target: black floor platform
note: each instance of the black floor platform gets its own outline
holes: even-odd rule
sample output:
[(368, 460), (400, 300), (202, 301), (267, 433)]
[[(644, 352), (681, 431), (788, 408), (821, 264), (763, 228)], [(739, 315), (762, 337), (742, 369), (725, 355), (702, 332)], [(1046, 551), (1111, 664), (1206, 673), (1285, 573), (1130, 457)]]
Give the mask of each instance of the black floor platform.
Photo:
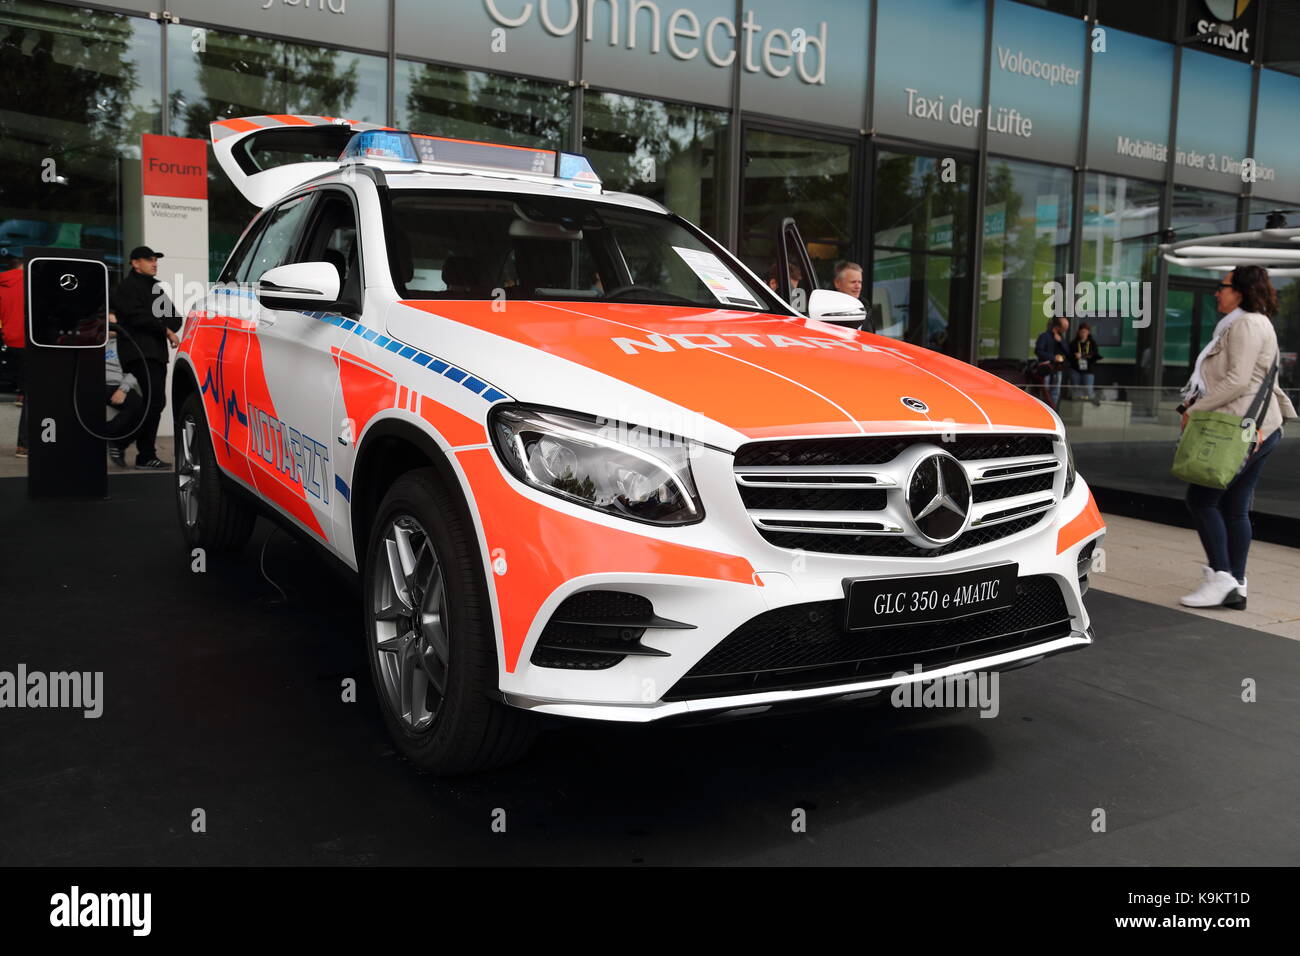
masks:
[[(0, 709), (0, 865), (497, 863), (1300, 864), (1300, 643), (1095, 592), (1089, 596), (1099, 640), (1094, 647), (1002, 676), (1000, 716), (884, 708), (844, 709), (691, 728), (568, 726), (546, 733), (524, 763), (497, 774), (448, 782), (417, 772), (394, 753), (384, 733), (358, 644), (356, 597), (301, 545), (263, 525), (240, 562), (215, 562), (198, 575), (180, 544), (167, 475), (113, 478), (111, 501), (29, 504), (22, 480), (0, 480), (0, 527), (4, 557), (0, 595), (0, 669), (104, 671), (104, 716), (94, 721), (66, 711)], [(358, 679), (359, 702), (342, 703), (340, 685), (347, 676)], [(1240, 701), (1244, 678), (1257, 681), (1259, 703)], [(795, 808), (807, 811), (807, 834), (790, 832)], [(195, 807), (206, 812), (207, 833), (190, 832)], [(1094, 808), (1106, 810), (1107, 833), (1093, 833)], [(288, 594), (286, 601), (257, 567), (264, 541), (266, 575)], [(506, 833), (492, 831), (497, 809), (505, 811)]]

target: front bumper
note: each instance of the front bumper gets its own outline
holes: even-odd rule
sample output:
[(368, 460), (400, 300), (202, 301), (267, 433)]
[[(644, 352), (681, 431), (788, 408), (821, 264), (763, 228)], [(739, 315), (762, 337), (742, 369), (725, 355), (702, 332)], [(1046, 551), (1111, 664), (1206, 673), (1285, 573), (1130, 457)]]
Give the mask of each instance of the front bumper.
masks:
[[(1006, 670), (1091, 644), (1092, 634), (1081, 592), (1079, 554), (1105, 532), (1083, 479), (1035, 526), (986, 545), (931, 558), (869, 557), (793, 551), (771, 545), (758, 536), (743, 506), (727, 507), (736, 494), (730, 468), (710, 468), (706, 462), (695, 471), (710, 512), (705, 524), (674, 532), (679, 541), (742, 557), (753, 570), (751, 581), (677, 573), (604, 572), (575, 575), (556, 588), (536, 610), (514, 667), (500, 674), (500, 699), (512, 706), (557, 716), (638, 723), (697, 714), (721, 714), (799, 702), (868, 697), (902, 684), (976, 671)], [(879, 668), (838, 681), (705, 696), (680, 694), (681, 683), (706, 656), (746, 624), (764, 613), (798, 605), (843, 600), (843, 580), (848, 577), (894, 577), (955, 571), (1012, 561), (1019, 565), (1018, 577), (1053, 581), (1059, 588), (1065, 611), (1061, 625), (1039, 641), (992, 642), (942, 663), (928, 662), (916, 673), (911, 660), (900, 657), (886, 675)], [(692, 625), (689, 629), (647, 630), (642, 641), (665, 656), (630, 656), (604, 669), (574, 670), (535, 665), (531, 658), (546, 625), (566, 597), (588, 590), (618, 590), (648, 598), (657, 616)], [(1063, 474), (1056, 487), (1063, 494)]]

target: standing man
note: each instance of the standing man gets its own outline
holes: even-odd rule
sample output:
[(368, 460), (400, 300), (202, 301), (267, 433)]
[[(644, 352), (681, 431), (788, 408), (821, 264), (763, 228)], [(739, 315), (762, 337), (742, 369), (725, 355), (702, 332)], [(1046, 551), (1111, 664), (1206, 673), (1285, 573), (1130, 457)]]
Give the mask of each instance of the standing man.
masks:
[[(834, 266), (833, 284), (836, 291), (861, 299), (863, 283), (863, 269), (860, 264), (842, 259)], [(868, 304), (864, 304), (867, 312), (867, 316), (859, 327), (862, 331), (874, 331), (872, 319), (872, 307)]]
[(119, 348), (124, 372), (135, 377), (147, 394), (148, 404), (137, 432), (124, 442), (110, 444), (110, 457), (119, 466), (125, 465), (125, 450), (134, 441), (137, 447), (136, 468), (165, 470), (171, 466), (157, 457), (155, 443), (161, 416), (166, 403), (165, 382), (170, 348), (179, 345), (180, 316), (156, 280), (157, 260), (164, 257), (147, 246), (138, 246), (130, 252), (131, 270), (116, 289), (112, 302), (118, 329), (125, 334)]

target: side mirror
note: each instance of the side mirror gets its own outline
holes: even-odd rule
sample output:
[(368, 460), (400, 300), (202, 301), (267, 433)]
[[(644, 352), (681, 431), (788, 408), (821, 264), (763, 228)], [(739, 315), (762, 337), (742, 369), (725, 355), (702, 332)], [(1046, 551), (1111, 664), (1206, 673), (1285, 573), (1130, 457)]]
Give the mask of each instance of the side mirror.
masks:
[(864, 305), (859, 299), (844, 293), (832, 290), (814, 289), (809, 296), (809, 318), (852, 328), (858, 328), (868, 316)]
[(271, 309), (294, 310), (311, 310), (333, 305), (338, 301), (340, 292), (340, 278), (337, 268), (329, 262), (307, 262), (279, 266), (264, 273), (258, 284), (258, 298), (262, 305)]

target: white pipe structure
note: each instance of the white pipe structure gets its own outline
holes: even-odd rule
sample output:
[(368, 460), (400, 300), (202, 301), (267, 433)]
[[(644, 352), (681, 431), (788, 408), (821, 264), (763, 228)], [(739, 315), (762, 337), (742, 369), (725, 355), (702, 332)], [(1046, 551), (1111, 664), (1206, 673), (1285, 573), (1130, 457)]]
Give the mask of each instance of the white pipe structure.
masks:
[(1197, 237), (1159, 245), (1159, 250), (1163, 253), (1194, 245), (1210, 242), (1222, 243), (1256, 241), (1300, 241), (1300, 227), (1287, 227), (1217, 235)]
[(1242, 265), (1258, 265), (1264, 267), (1272, 277), (1292, 277), (1300, 274), (1300, 250), (1265, 246), (1232, 246), (1223, 243), (1248, 242), (1277, 242), (1300, 243), (1300, 228), (1273, 228), (1252, 231), (1191, 238), (1157, 246), (1163, 259), (1171, 264), (1188, 268), (1223, 271)]

